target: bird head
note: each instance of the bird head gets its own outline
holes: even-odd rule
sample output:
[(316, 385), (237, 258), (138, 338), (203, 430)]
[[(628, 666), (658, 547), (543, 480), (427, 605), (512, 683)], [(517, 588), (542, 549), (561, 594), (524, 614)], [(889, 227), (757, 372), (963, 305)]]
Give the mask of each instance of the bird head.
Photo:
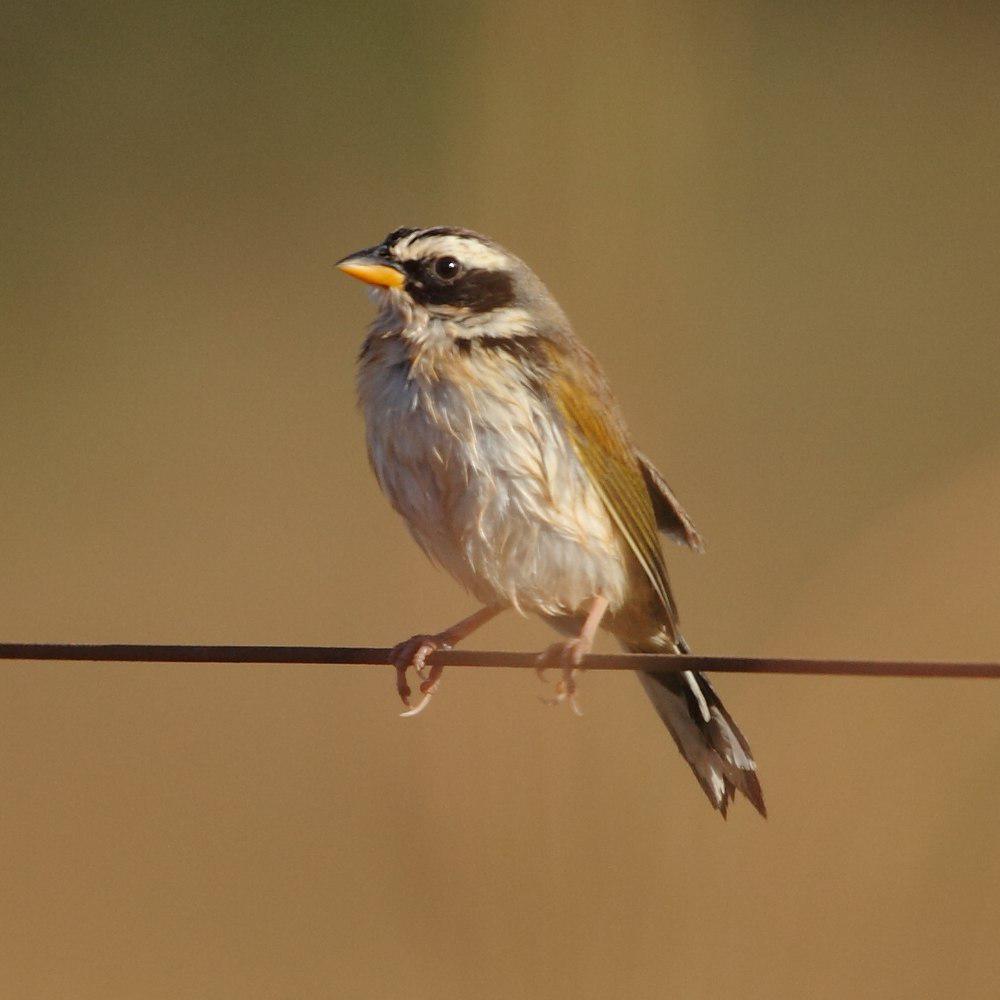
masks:
[(531, 328), (561, 329), (567, 321), (543, 284), (522, 261), (488, 238), (468, 230), (450, 227), (436, 227), (424, 229), (401, 228), (391, 232), (380, 244), (348, 255), (336, 264), (342, 271), (378, 289), (384, 306), (431, 319), (445, 320), (456, 337), (468, 336), (489, 326), (491, 335), (521, 335)]

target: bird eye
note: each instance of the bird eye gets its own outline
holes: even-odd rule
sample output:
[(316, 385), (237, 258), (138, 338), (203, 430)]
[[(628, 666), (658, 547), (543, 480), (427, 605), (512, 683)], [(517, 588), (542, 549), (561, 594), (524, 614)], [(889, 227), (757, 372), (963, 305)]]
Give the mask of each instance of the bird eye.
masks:
[(443, 280), (451, 280), (457, 277), (461, 270), (461, 266), (458, 260), (451, 256), (443, 256), (436, 260), (434, 266), (434, 270), (437, 276)]

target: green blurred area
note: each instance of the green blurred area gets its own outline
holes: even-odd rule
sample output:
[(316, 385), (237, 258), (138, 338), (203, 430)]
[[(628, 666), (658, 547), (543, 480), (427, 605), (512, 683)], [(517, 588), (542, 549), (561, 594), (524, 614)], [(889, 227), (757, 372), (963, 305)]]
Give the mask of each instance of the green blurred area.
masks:
[[(709, 543), (705, 558), (668, 551), (688, 637), (699, 652), (996, 659), (1000, 648), (1000, 277), (1000, 22), (993, 4), (513, 4), (9, 4), (0, 16), (0, 199), (5, 247), (0, 255), (0, 636), (3, 640), (388, 644), (468, 614), (471, 600), (423, 560), (369, 475), (353, 395), (353, 360), (372, 307), (331, 263), (400, 225), (458, 224), (484, 231), (525, 258), (546, 281), (608, 371), (640, 444), (664, 470)], [(0, 683), (0, 994), (33, 997), (687, 997), (994, 997), (998, 994), (1000, 690), (988, 684), (725, 677), (719, 687), (755, 747), (772, 818), (765, 824), (738, 806), (727, 825), (714, 816), (630, 677), (585, 676), (583, 721), (538, 707), (534, 681), (514, 672), (451, 672), (431, 713), (398, 721), (391, 677), (376, 669), (5, 666)], [(488, 647), (539, 648), (550, 639), (540, 624), (508, 617), (482, 633)]]

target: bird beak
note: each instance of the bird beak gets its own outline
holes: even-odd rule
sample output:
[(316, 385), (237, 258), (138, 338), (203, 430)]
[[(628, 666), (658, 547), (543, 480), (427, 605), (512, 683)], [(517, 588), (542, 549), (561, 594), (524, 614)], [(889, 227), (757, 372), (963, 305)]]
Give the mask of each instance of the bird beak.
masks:
[(337, 267), (347, 274), (371, 285), (388, 288), (400, 288), (405, 282), (405, 273), (394, 263), (387, 261), (384, 255), (380, 255), (374, 250), (363, 250), (350, 255), (337, 262)]

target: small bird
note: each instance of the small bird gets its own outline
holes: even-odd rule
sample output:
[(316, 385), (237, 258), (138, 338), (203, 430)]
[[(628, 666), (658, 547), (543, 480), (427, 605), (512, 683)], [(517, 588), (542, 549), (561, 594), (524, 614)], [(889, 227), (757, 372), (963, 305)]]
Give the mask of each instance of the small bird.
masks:
[[(398, 693), (411, 716), (424, 709), (438, 686), (443, 668), (425, 663), (432, 651), (450, 648), (507, 608), (540, 616), (567, 637), (543, 652), (539, 663), (562, 668), (554, 699), (577, 707), (575, 674), (602, 626), (629, 652), (687, 653), (657, 531), (694, 550), (702, 550), (701, 537), (662, 476), (635, 447), (602, 370), (543, 283), (521, 260), (483, 235), (456, 227), (398, 228), (377, 245), (339, 260), (339, 269), (371, 286), (378, 311), (360, 350), (357, 375), (359, 403), (365, 419), (368, 454), (378, 482), (424, 552), (454, 576), (483, 606), (442, 633), (416, 635), (393, 648)], [(680, 673), (638, 672), (641, 683), (713, 806), (725, 816), (738, 788), (762, 815), (767, 815), (751, 749), (705, 676), (691, 670)], [(421, 703), (411, 709), (407, 671), (412, 668), (423, 678)]]

